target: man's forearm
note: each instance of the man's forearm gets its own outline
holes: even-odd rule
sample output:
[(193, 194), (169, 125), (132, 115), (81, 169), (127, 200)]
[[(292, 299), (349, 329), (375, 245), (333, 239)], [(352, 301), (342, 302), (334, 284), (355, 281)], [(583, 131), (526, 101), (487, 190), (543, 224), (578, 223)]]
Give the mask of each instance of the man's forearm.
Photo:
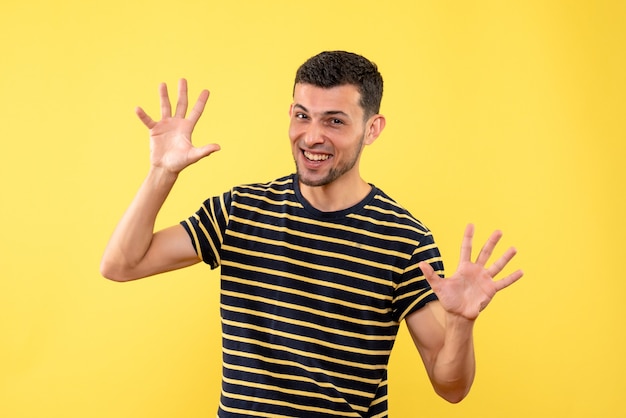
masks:
[(469, 392), (475, 376), (475, 361), (473, 337), (473, 331), (474, 321), (448, 314), (446, 318), (444, 343), (440, 350), (434, 363), (431, 375), (433, 386), (436, 392), (445, 399), (453, 403), (460, 402)]

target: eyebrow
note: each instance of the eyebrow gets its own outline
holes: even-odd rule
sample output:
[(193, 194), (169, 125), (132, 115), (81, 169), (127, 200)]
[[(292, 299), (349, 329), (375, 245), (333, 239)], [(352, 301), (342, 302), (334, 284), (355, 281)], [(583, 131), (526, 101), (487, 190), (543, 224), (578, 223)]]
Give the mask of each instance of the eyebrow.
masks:
[[(345, 118), (349, 118), (348, 114), (342, 111), (338, 110), (329, 110), (324, 112), (323, 113), (324, 116), (328, 116), (341, 115), (347, 117)], [(304, 106), (298, 103), (294, 104), (294, 108), (298, 108), (307, 113), (310, 113), (308, 109)]]

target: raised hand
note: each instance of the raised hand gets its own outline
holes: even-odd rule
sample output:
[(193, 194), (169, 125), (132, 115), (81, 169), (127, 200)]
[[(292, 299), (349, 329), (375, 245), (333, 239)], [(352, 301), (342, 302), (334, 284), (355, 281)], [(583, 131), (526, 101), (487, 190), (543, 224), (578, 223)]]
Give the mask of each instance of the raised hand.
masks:
[(485, 266), (502, 235), (500, 231), (494, 232), (481, 250), (475, 262), (471, 262), (472, 245), (474, 230), (474, 226), (470, 224), (466, 228), (461, 248), (460, 261), (457, 270), (451, 277), (443, 279), (437, 275), (429, 264), (422, 261), (419, 265), (426, 279), (439, 299), (444, 310), (449, 313), (463, 317), (470, 320), (475, 320), (479, 314), (490, 302), (497, 292), (509, 286), (522, 277), (523, 272), (518, 270), (499, 280), (494, 280), (495, 276), (501, 272), (516, 253), (515, 248), (510, 248), (498, 259), (488, 267)]
[(150, 131), (151, 163), (153, 167), (161, 168), (173, 173), (177, 174), (188, 166), (220, 149), (218, 144), (209, 144), (202, 147), (194, 147), (191, 140), (192, 132), (204, 109), (209, 96), (208, 90), (203, 90), (194, 106), (186, 118), (188, 105), (187, 84), (186, 79), (180, 79), (178, 87), (178, 99), (175, 113), (172, 117), (172, 111), (166, 83), (162, 83), (159, 88), (161, 109), (161, 120), (155, 122), (140, 106), (135, 110), (139, 118)]

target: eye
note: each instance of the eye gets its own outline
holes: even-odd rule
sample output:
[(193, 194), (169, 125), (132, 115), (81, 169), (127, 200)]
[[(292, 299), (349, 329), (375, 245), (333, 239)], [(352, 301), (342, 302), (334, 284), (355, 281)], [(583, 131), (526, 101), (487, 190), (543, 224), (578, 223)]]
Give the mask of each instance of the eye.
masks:
[(308, 117), (306, 114), (298, 112), (299, 113), (295, 113), (295, 117), (296, 119), (300, 119), (304, 120), (309, 118)]
[(332, 125), (342, 125), (344, 124), (343, 120), (336, 118), (333, 118), (329, 120)]

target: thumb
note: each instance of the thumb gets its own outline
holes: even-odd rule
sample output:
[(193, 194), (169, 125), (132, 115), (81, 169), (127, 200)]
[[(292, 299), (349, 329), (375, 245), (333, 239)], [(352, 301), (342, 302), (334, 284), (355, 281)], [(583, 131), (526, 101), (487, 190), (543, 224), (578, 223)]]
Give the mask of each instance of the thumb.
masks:
[(189, 152), (189, 157), (194, 163), (200, 160), (221, 149), (218, 144), (208, 144), (202, 147), (192, 148)]
[(429, 263), (422, 261), (418, 265), (421, 270), (422, 270), (424, 277), (427, 281), (433, 290), (439, 289), (439, 282), (442, 278), (437, 274)]

